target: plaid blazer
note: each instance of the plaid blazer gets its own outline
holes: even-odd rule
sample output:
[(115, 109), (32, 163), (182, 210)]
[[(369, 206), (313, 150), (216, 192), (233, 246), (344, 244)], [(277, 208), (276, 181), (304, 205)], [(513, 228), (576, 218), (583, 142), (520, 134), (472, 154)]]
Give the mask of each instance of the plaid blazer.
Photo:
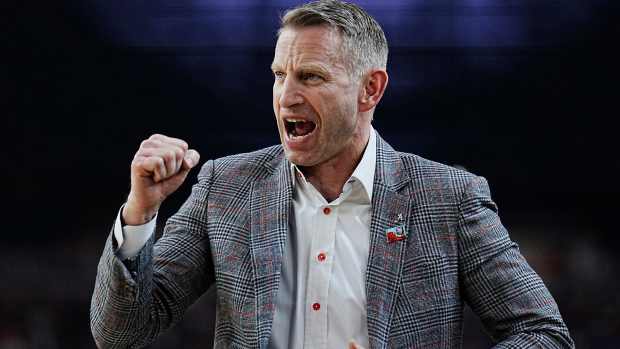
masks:
[[(373, 189), (370, 246), (366, 275), (367, 321), (371, 348), (461, 348), (463, 324), (463, 308), (465, 301), (481, 319), (487, 331), (499, 348), (572, 348), (573, 344), (554, 300), (539, 277), (526, 262), (502, 225), (484, 179), (410, 154), (397, 152), (377, 136), (377, 163)], [(134, 260), (123, 262), (116, 257), (113, 236), (109, 236), (100, 261), (91, 306), (91, 330), (99, 348), (140, 348), (153, 341), (161, 331), (180, 321), (186, 309), (215, 281), (217, 288), (217, 310), (214, 348), (266, 348), (270, 339), (274, 307), (292, 210), (293, 181), (289, 164), (280, 145), (250, 153), (235, 155), (207, 162), (202, 168), (190, 196), (177, 213), (168, 220), (163, 235), (156, 243), (150, 240)], [(399, 222), (399, 215), (406, 234), (404, 240), (388, 241), (385, 231)]]

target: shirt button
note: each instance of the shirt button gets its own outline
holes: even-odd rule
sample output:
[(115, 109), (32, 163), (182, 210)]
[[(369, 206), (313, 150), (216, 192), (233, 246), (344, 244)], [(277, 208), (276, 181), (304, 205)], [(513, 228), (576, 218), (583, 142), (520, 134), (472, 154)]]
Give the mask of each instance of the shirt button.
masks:
[(318, 311), (320, 308), (320, 304), (318, 303), (313, 303), (312, 306), (313, 310)]
[(323, 209), (323, 213), (326, 215), (329, 215), (331, 211), (332, 210), (328, 207), (326, 207)]
[(318, 261), (321, 262), (325, 261), (326, 257), (326, 254), (324, 253), (319, 253), (317, 256)]

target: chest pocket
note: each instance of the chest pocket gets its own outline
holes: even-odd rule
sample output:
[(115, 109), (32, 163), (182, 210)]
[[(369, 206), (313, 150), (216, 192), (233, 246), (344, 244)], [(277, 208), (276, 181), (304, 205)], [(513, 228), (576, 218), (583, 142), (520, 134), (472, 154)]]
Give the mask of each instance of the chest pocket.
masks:
[(451, 255), (430, 253), (426, 253), (420, 249), (415, 249), (407, 252), (416, 255), (410, 255), (405, 262), (403, 269), (401, 288), (399, 295), (403, 304), (411, 311), (416, 312), (434, 309), (449, 307), (460, 304), (458, 269), (458, 261), (456, 255)]

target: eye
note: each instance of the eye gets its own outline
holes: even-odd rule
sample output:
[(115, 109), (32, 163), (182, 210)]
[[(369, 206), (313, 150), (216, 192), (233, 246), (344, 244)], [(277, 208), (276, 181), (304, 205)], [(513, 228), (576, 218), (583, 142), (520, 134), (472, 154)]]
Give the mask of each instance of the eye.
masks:
[(324, 79), (320, 76), (316, 74), (312, 73), (303, 73), (301, 77), (302, 80), (307, 81), (319, 81)]
[(281, 71), (275, 71), (273, 72), (275, 80), (283, 80), (285, 77), (285, 73)]

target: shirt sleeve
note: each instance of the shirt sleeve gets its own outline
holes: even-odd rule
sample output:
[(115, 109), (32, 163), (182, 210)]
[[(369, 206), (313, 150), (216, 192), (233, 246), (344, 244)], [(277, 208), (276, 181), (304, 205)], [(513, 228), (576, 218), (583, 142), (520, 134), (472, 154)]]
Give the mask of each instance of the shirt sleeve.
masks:
[(124, 206), (123, 204), (117, 215), (114, 227), (114, 237), (117, 243), (118, 249), (116, 252), (118, 257), (122, 260), (134, 258), (144, 246), (154, 232), (157, 218), (157, 214), (148, 222), (142, 225), (138, 225), (134, 226), (130, 225), (122, 225), (121, 213)]

